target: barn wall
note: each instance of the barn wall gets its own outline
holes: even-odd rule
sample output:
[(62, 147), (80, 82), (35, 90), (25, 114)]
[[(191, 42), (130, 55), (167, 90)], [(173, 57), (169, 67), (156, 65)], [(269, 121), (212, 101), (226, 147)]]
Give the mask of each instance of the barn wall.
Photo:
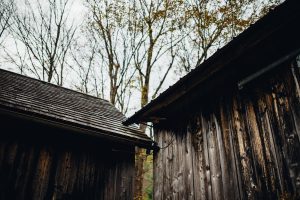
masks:
[[(288, 66), (272, 75), (272, 78), (265, 77), (256, 84), (214, 100), (204, 105), (192, 105), (194, 110), (199, 110), (188, 122), (187, 124), (175, 129), (174, 125), (181, 122), (157, 124), (155, 132), (155, 140), (161, 148), (154, 156), (154, 199), (261, 199), (300, 199), (300, 89), (299, 72), (297, 67)], [(180, 117), (179, 113), (174, 119)]]
[(0, 116), (1, 122), (0, 153), (0, 199), (132, 199), (134, 168), (134, 148), (118, 145), (104, 143), (95, 139), (76, 136), (64, 136), (67, 134), (59, 130), (28, 123), (17, 121)]

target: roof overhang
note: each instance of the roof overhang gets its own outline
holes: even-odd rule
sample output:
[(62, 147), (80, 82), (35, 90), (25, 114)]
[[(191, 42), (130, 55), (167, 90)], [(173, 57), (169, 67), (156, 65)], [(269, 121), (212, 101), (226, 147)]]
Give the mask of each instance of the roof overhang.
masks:
[(76, 134), (79, 134), (83, 136), (88, 136), (93, 137), (97, 139), (105, 140), (116, 143), (128, 144), (137, 146), (148, 149), (155, 149), (156, 147), (154, 142), (149, 138), (142, 139), (137, 137), (138, 138), (132, 137), (127, 137), (123, 135), (118, 135), (112, 134), (106, 130), (94, 129), (90, 127), (74, 123), (57, 118), (46, 116), (42, 114), (30, 112), (23, 109), (20, 109), (16, 107), (6, 106), (0, 103), (0, 113), (4, 115), (8, 115), (15, 118), (25, 120), (53, 127), (60, 129), (69, 131)]
[[(296, 0), (287, 0), (287, 1), (268, 13), (268, 14), (235, 38), (196, 68), (189, 73), (172, 86), (165, 91), (159, 96), (126, 120), (123, 124), (127, 125), (135, 123), (148, 122), (157, 122), (164, 119), (164, 116), (159, 115), (160, 111), (166, 108), (183, 97), (197, 87), (204, 91), (206, 90), (198, 86), (200, 85), (213, 80), (226, 70), (236, 68), (236, 69), (247, 66), (249, 73), (254, 73), (262, 69), (270, 61), (275, 58), (282, 58), (291, 54), (291, 52), (297, 51), (300, 46), (300, 31), (297, 25), (300, 21), (300, 14), (299, 9), (300, 5), (300, 1)], [(258, 68), (254, 67), (248, 63), (254, 63)], [(260, 59), (262, 63), (258, 63)]]

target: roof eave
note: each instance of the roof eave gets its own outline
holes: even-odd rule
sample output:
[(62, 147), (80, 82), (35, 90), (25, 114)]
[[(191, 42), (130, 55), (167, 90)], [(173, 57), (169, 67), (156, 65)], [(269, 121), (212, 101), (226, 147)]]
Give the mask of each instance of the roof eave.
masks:
[(61, 129), (67, 130), (78, 133), (83, 135), (87, 135), (101, 139), (105, 139), (114, 142), (118, 142), (132, 145), (147, 149), (155, 149), (156, 147), (155, 143), (149, 138), (145, 138), (141, 139), (142, 138), (127, 137), (120, 135), (112, 134), (104, 130), (100, 130), (92, 129), (88, 127), (81, 126), (75, 123), (72, 123), (65, 121), (42, 115), (41, 114), (33, 113), (11, 107), (0, 105), (0, 113), (27, 120), (40, 123), (46, 125), (47, 125)]

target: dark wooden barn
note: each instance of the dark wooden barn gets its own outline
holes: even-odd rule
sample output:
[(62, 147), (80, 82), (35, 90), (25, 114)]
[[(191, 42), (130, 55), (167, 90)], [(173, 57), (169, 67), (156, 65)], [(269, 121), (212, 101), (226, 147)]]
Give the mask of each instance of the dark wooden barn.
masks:
[(128, 127), (121, 124), (125, 117), (113, 105), (104, 100), (23, 76), (0, 69), (0, 199), (6, 200), (19, 199), (122, 199), (133, 199), (134, 159), (134, 150), (135, 146), (151, 148), (151, 140), (134, 126)]
[(147, 122), (153, 122), (155, 140), (160, 148), (154, 155), (154, 195), (155, 199), (262, 199), (300, 199), (300, 75), (299, 71), (300, 63), (300, 0), (287, 0), (241, 34), (188, 74), (127, 120), (124, 124)]

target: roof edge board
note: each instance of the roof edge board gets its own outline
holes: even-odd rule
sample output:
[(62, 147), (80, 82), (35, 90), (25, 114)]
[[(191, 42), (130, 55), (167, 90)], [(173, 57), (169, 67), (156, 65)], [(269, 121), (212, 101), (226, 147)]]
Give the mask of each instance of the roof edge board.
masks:
[(76, 126), (76, 124), (67, 123), (56, 120), (51, 118), (47, 118), (47, 116), (42, 117), (33, 115), (31, 115), (22, 110), (17, 110), (19, 109), (14, 110), (8, 109), (2, 106), (0, 106), (0, 113), (7, 114), (17, 118), (22, 119), (28, 120), (41, 123), (42, 124), (47, 125), (58, 128), (72, 131), (85, 134), (91, 136), (101, 139), (101, 138), (113, 141), (117, 141), (121, 143), (130, 143), (140, 147), (148, 149), (152, 149), (156, 147), (153, 141), (149, 138), (143, 138), (125, 137), (121, 135), (118, 136), (109, 134), (109, 132), (102, 130), (96, 130), (90, 129), (87, 127)]

